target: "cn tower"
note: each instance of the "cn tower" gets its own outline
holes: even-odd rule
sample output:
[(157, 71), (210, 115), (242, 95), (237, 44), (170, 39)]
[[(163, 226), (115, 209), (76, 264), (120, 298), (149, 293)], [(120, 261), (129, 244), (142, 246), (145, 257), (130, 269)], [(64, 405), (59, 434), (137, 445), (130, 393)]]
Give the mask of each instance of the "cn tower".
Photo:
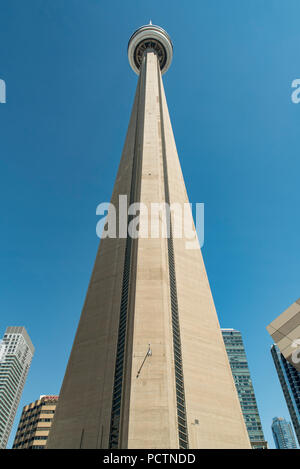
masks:
[[(172, 214), (167, 236), (104, 237), (100, 243), (82, 312), (63, 382), (55, 415), (48, 441), (47, 448), (135, 448), (155, 449), (160, 448), (251, 448), (221, 332), (198, 240), (195, 249), (188, 249), (186, 235), (174, 236), (174, 218)], [(111, 200), (118, 216), (120, 195), (126, 195), (128, 206), (139, 203), (150, 209), (151, 203), (182, 206), (189, 203), (174, 138), (161, 76), (170, 68), (173, 56), (173, 44), (165, 29), (151, 24), (140, 27), (131, 37), (128, 46), (128, 58), (131, 67), (139, 77), (127, 134)], [(148, 218), (141, 215), (139, 220), (140, 230), (147, 224)], [(193, 226), (191, 209), (185, 214)]]

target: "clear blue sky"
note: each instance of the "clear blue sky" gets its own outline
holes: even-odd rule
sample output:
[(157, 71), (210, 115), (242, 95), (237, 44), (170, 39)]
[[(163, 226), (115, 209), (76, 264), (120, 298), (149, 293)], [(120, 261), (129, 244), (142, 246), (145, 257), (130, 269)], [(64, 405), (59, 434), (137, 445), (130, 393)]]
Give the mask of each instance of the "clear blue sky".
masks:
[[(137, 80), (129, 66), (126, 53), (128, 40), (133, 31), (150, 20), (166, 29), (174, 42), (173, 63), (164, 80), (173, 127), (190, 200), (205, 203), (205, 240), (203, 254), (221, 325), (242, 331), (266, 438), (274, 448), (270, 427), (273, 416), (289, 416), (270, 354), (271, 341), (265, 326), (300, 296), (299, 138), (300, 106), (291, 102), (291, 81), (300, 77), (299, 32), (300, 4), (298, 0), (173, 0), (131, 1), (69, 0), (0, 0), (0, 76), (7, 84), (7, 104), (0, 104), (0, 165), (1, 235), (0, 252), (0, 337), (8, 325), (24, 325), (33, 341), (36, 351), (16, 419), (17, 424), (22, 406), (44, 394), (58, 393), (81, 311), (99, 240), (96, 236), (96, 207), (100, 202), (109, 201), (124, 141)], [(16, 428), (15, 424), (10, 441), (11, 446)]]

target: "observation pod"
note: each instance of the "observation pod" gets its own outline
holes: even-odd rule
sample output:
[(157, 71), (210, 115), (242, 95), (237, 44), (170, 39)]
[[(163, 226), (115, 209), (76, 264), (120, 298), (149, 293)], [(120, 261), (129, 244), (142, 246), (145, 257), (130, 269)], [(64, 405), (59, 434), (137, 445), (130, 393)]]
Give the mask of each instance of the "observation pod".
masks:
[(128, 57), (130, 65), (134, 72), (139, 75), (143, 56), (146, 51), (153, 50), (157, 55), (160, 66), (161, 72), (163, 74), (168, 70), (171, 64), (173, 55), (173, 44), (167, 32), (162, 27), (150, 24), (141, 27), (134, 32), (129, 41), (128, 46)]

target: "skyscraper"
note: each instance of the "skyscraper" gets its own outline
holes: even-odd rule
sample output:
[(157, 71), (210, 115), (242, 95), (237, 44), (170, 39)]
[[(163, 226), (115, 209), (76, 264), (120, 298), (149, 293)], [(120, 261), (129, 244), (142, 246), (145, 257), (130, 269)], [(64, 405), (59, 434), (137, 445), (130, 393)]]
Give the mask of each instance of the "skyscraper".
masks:
[(282, 354), (278, 346), (274, 344), (271, 348), (271, 352), (272, 356), (276, 369), (283, 392), (294, 428), (298, 441), (300, 446), (300, 372), (295, 369), (293, 365), (290, 364)]
[(3, 339), (0, 343), (0, 449), (6, 448), (13, 423), (20, 400), (34, 352), (34, 348), (30, 339), (24, 327), (7, 327)]
[(23, 407), (23, 409), (16, 435), (14, 440), (13, 449), (45, 449), (50, 430), (53, 420), (58, 399), (58, 396), (54, 395), (42, 395), (39, 399)]
[(297, 447), (292, 428), (290, 423), (283, 418), (276, 417), (273, 418), (272, 429), (275, 445), (277, 449), (297, 449)]
[[(189, 235), (175, 236), (174, 226), (178, 222), (173, 213), (167, 223), (168, 207), (173, 204), (186, 208), (186, 219), (192, 227), (193, 221), (172, 131), (162, 79), (172, 60), (173, 46), (169, 36), (162, 28), (149, 24), (138, 29), (130, 39), (128, 47), (129, 63), (139, 78), (127, 135), (108, 214), (116, 212), (116, 218), (120, 220), (119, 196), (126, 196), (129, 213), (125, 236), (122, 230), (101, 240), (87, 294), (64, 379), (47, 447), (54, 448), (251, 448), (239, 403), (219, 325), (197, 237), (195, 249), (188, 249)], [(145, 235), (153, 202), (163, 206), (160, 219), (161, 225), (167, 235)], [(130, 234), (133, 222), (132, 211), (135, 203), (140, 203), (139, 232), (137, 237)]]
[(239, 398), (244, 418), (251, 444), (253, 449), (267, 449), (267, 443), (265, 440), (257, 405), (253, 386), (251, 378), (241, 332), (234, 329), (226, 329), (222, 328), (222, 333), (231, 368)]
[(267, 329), (272, 338), (279, 348), (285, 359), (295, 367), (298, 372), (300, 372), (300, 298), (291, 305), (280, 315), (267, 326)]

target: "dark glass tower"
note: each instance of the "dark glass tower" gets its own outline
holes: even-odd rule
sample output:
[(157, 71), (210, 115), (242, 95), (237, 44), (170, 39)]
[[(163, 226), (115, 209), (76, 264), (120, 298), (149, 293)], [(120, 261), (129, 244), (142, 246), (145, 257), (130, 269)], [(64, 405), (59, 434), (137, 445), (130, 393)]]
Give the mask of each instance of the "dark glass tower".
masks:
[(241, 334), (239, 331), (232, 329), (222, 329), (222, 333), (232, 372), (239, 398), (251, 445), (253, 449), (267, 449), (267, 442), (265, 441), (258, 409), (245, 351)]
[(277, 345), (273, 344), (271, 348), (271, 352), (276, 369), (279, 379), (284, 395), (299, 444), (300, 446), (300, 372), (295, 369), (285, 358), (281, 353)]

